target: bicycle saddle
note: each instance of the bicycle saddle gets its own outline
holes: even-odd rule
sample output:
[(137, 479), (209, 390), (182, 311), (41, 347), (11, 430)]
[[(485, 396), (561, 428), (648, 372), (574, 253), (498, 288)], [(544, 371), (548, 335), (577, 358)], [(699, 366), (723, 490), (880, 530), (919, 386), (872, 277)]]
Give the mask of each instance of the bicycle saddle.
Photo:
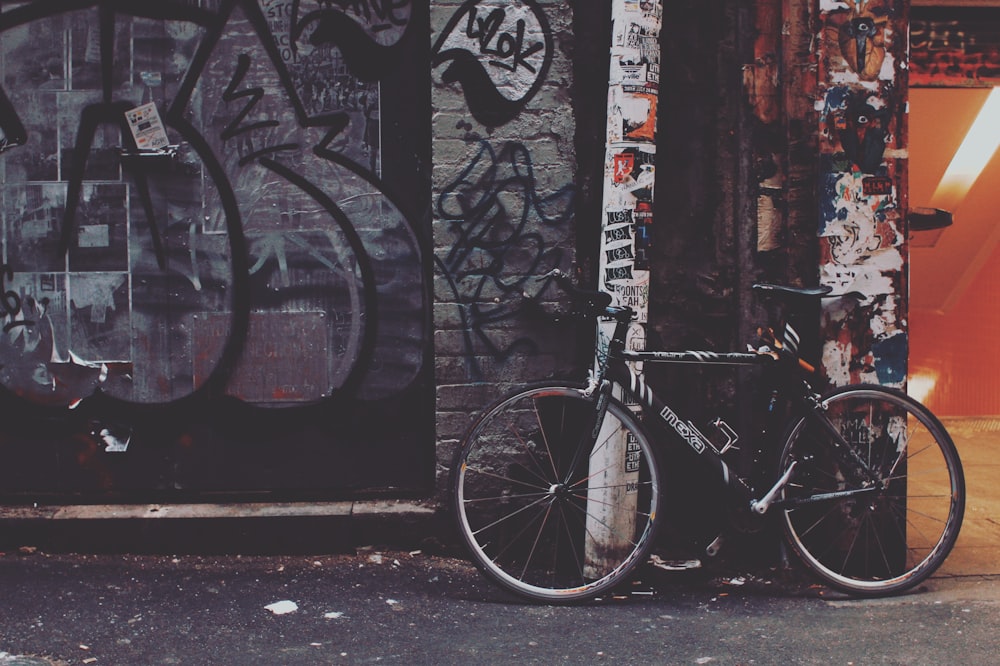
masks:
[(833, 288), (828, 285), (823, 285), (816, 287), (802, 288), (765, 283), (757, 283), (751, 287), (755, 291), (797, 296), (814, 297), (820, 297), (829, 295)]

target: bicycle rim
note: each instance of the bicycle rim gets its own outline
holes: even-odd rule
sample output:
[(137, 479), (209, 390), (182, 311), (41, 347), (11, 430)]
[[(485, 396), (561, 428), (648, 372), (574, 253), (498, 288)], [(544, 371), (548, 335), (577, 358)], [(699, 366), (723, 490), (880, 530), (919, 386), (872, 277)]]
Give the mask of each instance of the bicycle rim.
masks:
[(783, 448), (781, 470), (794, 461), (797, 467), (784, 491), (783, 524), (790, 543), (806, 565), (832, 586), (859, 596), (874, 596), (903, 591), (920, 583), (938, 568), (955, 544), (964, 512), (964, 480), (958, 454), (944, 427), (928, 410), (899, 391), (875, 386), (842, 388), (824, 399), (826, 417), (875, 474), (874, 481), (833, 451), (832, 436), (816, 419), (804, 418), (793, 427)]
[(647, 437), (629, 411), (613, 400), (595, 442), (592, 436), (596, 405), (577, 388), (561, 385), (532, 387), (497, 403), (474, 425), (461, 450), (455, 476), (454, 499), (458, 526), (478, 567), (500, 586), (529, 599), (548, 602), (569, 602), (593, 598), (622, 582), (644, 558), (652, 544), (659, 494), (659, 475)]

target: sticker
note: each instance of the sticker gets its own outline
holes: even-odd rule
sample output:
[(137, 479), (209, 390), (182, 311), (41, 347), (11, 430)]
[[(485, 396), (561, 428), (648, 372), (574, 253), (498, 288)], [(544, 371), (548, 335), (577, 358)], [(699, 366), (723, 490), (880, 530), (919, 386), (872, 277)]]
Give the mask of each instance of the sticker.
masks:
[(879, 176), (872, 176), (863, 178), (862, 183), (863, 194), (868, 196), (873, 195), (891, 195), (893, 191), (893, 181), (891, 178)]
[(614, 154), (613, 173), (613, 181), (616, 183), (622, 183), (630, 176), (634, 168), (635, 162), (635, 155), (631, 153)]
[(138, 150), (156, 150), (164, 148), (170, 143), (158, 113), (155, 103), (151, 102), (125, 112), (126, 117)]
[(627, 434), (625, 470), (626, 473), (636, 473), (640, 471), (641, 455), (641, 449), (634, 434), (630, 430)]

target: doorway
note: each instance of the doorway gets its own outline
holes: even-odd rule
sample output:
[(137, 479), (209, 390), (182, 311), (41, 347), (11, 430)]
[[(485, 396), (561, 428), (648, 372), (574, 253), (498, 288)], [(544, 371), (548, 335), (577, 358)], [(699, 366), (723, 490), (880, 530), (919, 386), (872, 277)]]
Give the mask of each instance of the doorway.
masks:
[(953, 224), (943, 229), (915, 232), (910, 239), (910, 356), (909, 373), (912, 391), (938, 414), (948, 416), (1000, 415), (1000, 373), (996, 373), (996, 341), (1000, 336), (1000, 310), (995, 306), (1000, 296), (1000, 223), (1000, 153), (984, 139), (971, 139), (983, 155), (986, 164), (977, 177), (944, 178), (946, 171), (980, 113), (991, 118), (993, 106), (1000, 106), (1000, 88), (914, 88), (910, 90), (909, 175), (910, 209), (931, 208), (945, 209), (953, 215)]

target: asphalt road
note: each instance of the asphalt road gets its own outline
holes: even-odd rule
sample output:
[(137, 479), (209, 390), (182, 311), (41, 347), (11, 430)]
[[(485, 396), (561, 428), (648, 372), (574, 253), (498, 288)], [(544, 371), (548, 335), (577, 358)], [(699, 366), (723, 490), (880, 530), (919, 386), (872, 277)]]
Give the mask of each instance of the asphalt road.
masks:
[[(934, 577), (915, 593), (885, 600), (849, 600), (798, 579), (702, 570), (674, 573), (647, 566), (628, 593), (584, 606), (554, 607), (524, 604), (489, 585), (465, 560), (420, 552), (362, 550), (346, 555), (255, 556), (52, 554), (26, 548), (0, 555), (0, 666), (56, 664), (135, 665), (492, 664), (832, 664), (995, 665), (1000, 657), (1000, 577)], [(267, 607), (279, 602), (292, 611), (281, 613)]]

